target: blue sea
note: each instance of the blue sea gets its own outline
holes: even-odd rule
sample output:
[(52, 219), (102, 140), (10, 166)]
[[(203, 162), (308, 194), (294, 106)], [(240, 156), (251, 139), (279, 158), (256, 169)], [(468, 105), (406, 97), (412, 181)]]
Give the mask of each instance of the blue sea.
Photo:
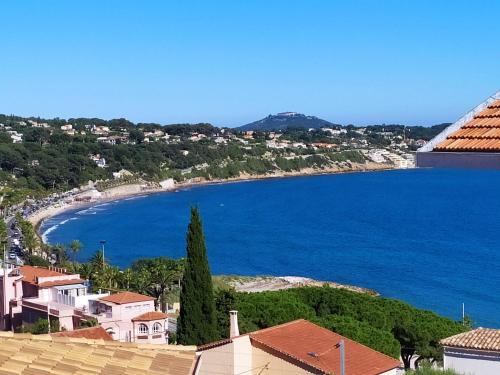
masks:
[(158, 256), (185, 257), (185, 238), (190, 206), (198, 205), (202, 213), (211, 269), (214, 274), (265, 275), (296, 275), (372, 288), (385, 296), (397, 298), (422, 308), (429, 309), (457, 320), (461, 318), (462, 304), (477, 325), (500, 328), (500, 171), (422, 169), (344, 174), (276, 179), (195, 187), (175, 192), (136, 197), (66, 212), (44, 222), (40, 230), (51, 244), (67, 243), (78, 238), (85, 244), (80, 259), (88, 259), (99, 247), (99, 240), (106, 240), (106, 257), (115, 264), (126, 268), (136, 258)]

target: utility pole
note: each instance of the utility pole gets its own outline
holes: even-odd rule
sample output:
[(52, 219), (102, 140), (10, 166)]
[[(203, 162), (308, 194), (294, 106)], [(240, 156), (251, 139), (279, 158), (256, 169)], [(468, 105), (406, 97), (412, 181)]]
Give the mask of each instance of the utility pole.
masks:
[(47, 304), (47, 312), (48, 328), (48, 334), (52, 333), (51, 332), (50, 314), (50, 301), (48, 301)]
[(462, 303), (462, 322), (465, 327), (465, 303)]
[(102, 265), (104, 271), (105, 265), (105, 250), (104, 246), (106, 242), (106, 240), (100, 240), (101, 247), (102, 251)]

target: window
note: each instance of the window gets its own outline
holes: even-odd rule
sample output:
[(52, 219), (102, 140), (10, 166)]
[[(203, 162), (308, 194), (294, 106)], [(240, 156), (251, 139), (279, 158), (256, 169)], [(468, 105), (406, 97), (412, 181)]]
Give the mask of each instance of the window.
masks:
[(153, 328), (153, 333), (160, 333), (162, 329), (162, 328), (161, 324), (157, 322), (158, 323), (154, 323)]
[(141, 323), (139, 326), (139, 333), (142, 334), (148, 334), (148, 326), (145, 324)]

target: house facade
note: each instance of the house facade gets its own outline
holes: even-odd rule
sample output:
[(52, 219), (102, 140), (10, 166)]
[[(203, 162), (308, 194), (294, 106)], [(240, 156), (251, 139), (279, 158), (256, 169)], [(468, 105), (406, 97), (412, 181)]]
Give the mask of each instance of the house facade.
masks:
[(90, 313), (97, 318), (100, 325), (116, 340), (126, 342), (136, 342), (164, 344), (168, 342), (168, 321), (169, 315), (161, 312), (155, 311), (154, 302), (154, 298), (131, 292), (122, 292), (113, 295), (105, 296), (91, 302), (90, 307)]
[(444, 350), (443, 359), (444, 368), (453, 370), (460, 374), (475, 375), (496, 375), (500, 374), (500, 330), (496, 329), (491, 329), (479, 328), (474, 330), (460, 334), (441, 340), (441, 344)]
[(58, 326), (61, 330), (72, 331), (80, 328), (90, 321), (95, 321), (115, 340), (125, 342), (164, 344), (168, 342), (168, 331), (176, 324), (169, 324), (175, 317), (164, 313), (155, 311), (154, 298), (136, 293), (126, 291), (114, 294), (106, 292), (90, 293), (88, 281), (82, 280), (78, 274), (70, 273), (63, 269), (28, 266), (19, 267), (12, 265), (4, 264), (0, 274), (1, 289), (0, 308), (0, 330), (12, 330), (23, 325), (32, 324), (41, 319), (50, 319), (51, 326)]

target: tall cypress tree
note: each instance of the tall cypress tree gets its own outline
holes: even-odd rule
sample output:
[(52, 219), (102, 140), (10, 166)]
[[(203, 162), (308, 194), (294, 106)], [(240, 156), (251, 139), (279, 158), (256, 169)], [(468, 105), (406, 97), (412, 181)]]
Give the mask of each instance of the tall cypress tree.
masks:
[(191, 207), (191, 217), (187, 233), (187, 260), (181, 286), (180, 303), (180, 315), (178, 321), (177, 339), (180, 344), (189, 345), (201, 345), (214, 341), (218, 338), (216, 320), (215, 305), (211, 275), (209, 267), (201, 219), (199, 211), (196, 207)]

